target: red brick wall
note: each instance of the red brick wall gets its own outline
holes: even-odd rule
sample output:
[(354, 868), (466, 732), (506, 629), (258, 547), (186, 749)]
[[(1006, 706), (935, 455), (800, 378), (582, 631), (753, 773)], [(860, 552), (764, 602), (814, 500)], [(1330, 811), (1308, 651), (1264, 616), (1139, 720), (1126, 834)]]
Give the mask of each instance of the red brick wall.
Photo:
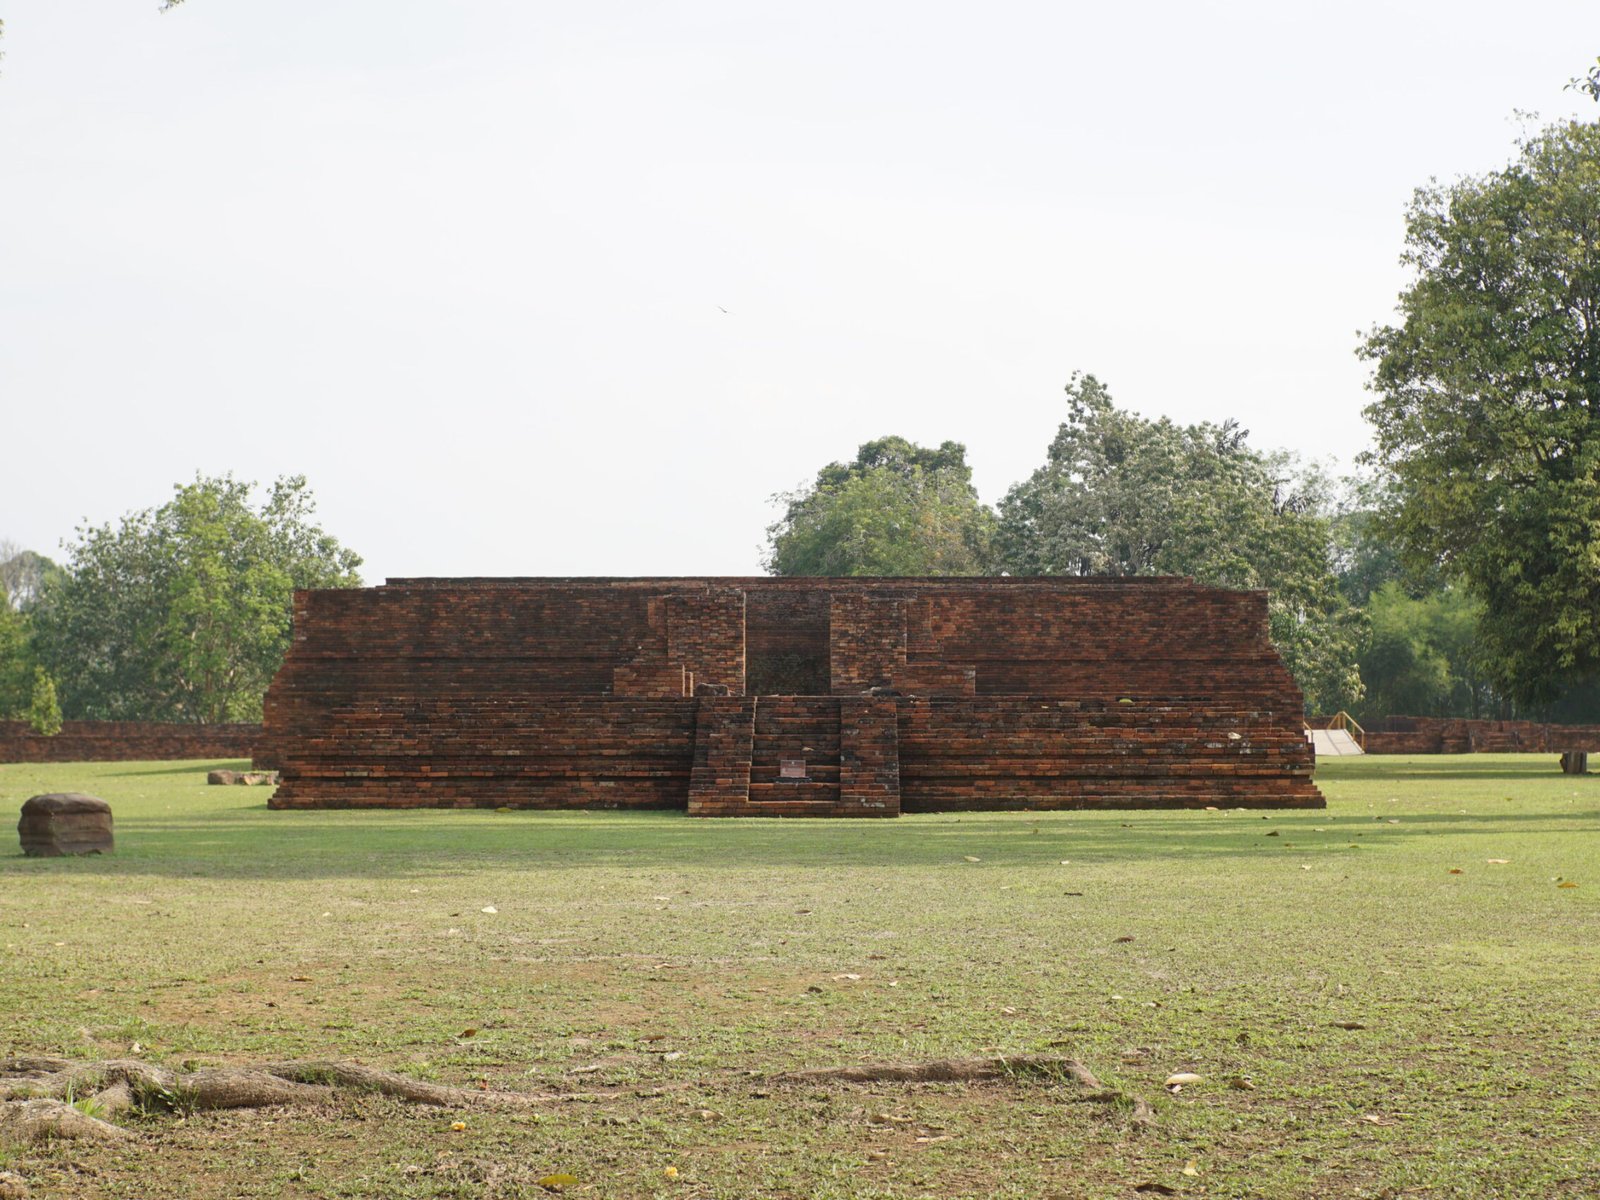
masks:
[(746, 690), (754, 694), (826, 694), (830, 692), (830, 596), (821, 590), (765, 589), (746, 593)]
[(37, 735), (24, 721), (0, 722), (0, 763), (43, 763), (89, 761), (141, 761), (250, 758), (263, 728), (253, 724), (228, 724), (208, 725), (146, 722), (67, 721), (59, 734), (48, 737)]
[(858, 694), (869, 688), (890, 686), (907, 661), (906, 599), (884, 591), (837, 592), (833, 594), (830, 609), (830, 658), (831, 692), (840, 695)]
[(1017, 808), (1265, 806), (1320, 807), (1324, 801), (1310, 780), (1313, 762), (1303, 734), (1284, 713), (1254, 701), (1220, 700), (1200, 702), (1143, 696), (1132, 703), (1014, 696), (988, 696), (971, 699), (920, 699), (902, 703), (899, 716), (899, 766), (904, 812)]
[(1367, 728), (1364, 749), (1371, 754), (1418, 754), (1492, 752), (1563, 753), (1571, 751), (1600, 753), (1600, 726), (1564, 726), (1525, 721), (1509, 721), (1393, 716), (1375, 721)]
[[(678, 806), (699, 814), (861, 815), (964, 808), (1322, 803), (1309, 778), (1313, 756), (1301, 733), (1301, 695), (1267, 641), (1265, 595), (1199, 587), (1188, 580), (758, 579), (408, 580), (372, 589), (298, 594), (293, 649), (267, 697), (266, 751), (284, 772), (275, 806), (365, 805)], [(805, 759), (805, 780), (780, 779), (783, 758)], [(768, 692), (780, 683), (805, 683), (807, 692)]]
[(328, 710), (301, 710), (272, 731), (283, 781), (271, 801), (272, 807), (411, 807), (628, 808), (682, 807), (688, 787), (696, 731), (693, 700), (613, 700), (603, 697), (370, 697), (353, 699)]

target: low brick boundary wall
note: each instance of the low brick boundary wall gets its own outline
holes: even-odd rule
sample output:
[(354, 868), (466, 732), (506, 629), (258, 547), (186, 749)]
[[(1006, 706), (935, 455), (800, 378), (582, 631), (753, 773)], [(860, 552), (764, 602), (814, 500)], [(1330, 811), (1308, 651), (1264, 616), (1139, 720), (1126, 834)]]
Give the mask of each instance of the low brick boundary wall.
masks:
[(55, 736), (41, 736), (24, 721), (0, 721), (0, 763), (48, 763), (90, 761), (148, 761), (198, 759), (248, 759), (261, 735), (260, 724), (201, 724), (118, 721), (67, 721)]
[(1448, 754), (1478, 752), (1560, 754), (1570, 752), (1600, 753), (1600, 725), (1557, 725), (1526, 721), (1393, 716), (1376, 721), (1366, 727), (1365, 751), (1369, 754)]

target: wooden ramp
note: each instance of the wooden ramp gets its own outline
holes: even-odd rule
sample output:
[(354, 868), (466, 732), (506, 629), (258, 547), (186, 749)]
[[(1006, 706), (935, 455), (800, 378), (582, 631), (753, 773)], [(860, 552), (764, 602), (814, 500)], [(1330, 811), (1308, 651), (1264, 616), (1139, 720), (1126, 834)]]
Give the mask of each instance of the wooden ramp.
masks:
[(1365, 752), (1350, 733), (1343, 729), (1315, 729), (1306, 731), (1308, 738), (1312, 743), (1317, 758), (1333, 756), (1361, 755)]

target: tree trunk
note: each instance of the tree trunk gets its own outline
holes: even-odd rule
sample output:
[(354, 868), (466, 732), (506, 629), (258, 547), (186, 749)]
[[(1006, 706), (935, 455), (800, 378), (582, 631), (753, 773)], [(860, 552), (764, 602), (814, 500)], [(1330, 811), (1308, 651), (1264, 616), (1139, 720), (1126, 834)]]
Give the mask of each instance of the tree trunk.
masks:
[(1566, 752), (1561, 755), (1561, 769), (1564, 774), (1573, 775), (1582, 775), (1587, 773), (1587, 752)]

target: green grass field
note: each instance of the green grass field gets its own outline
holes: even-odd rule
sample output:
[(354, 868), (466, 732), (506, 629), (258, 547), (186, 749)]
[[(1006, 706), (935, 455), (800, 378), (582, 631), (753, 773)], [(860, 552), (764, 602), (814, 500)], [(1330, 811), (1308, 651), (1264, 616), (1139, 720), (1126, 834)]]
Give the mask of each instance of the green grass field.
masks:
[[(469, 1086), (610, 1094), (518, 1112), (450, 1112), (349, 1095), (326, 1107), (139, 1119), (130, 1147), (0, 1147), (0, 1164), (27, 1177), (36, 1197), (543, 1197), (536, 1180), (555, 1171), (578, 1177), (566, 1194), (599, 1197), (1138, 1197), (1165, 1189), (1212, 1197), (1589, 1197), (1600, 1195), (1600, 779), (1562, 777), (1549, 757), (1482, 756), (1332, 760), (1319, 773), (1327, 811), (983, 814), (862, 822), (694, 821), (675, 813), (268, 812), (263, 789), (205, 786), (205, 763), (0, 766), (0, 815), (38, 791), (86, 790), (114, 804), (119, 850), (107, 858), (41, 861), (0, 854), (0, 1050), (98, 1058), (138, 1054), (171, 1065), (336, 1056)], [(1152, 1101), (1156, 1128), (1136, 1134), (1118, 1107), (1080, 1102), (1068, 1086), (1027, 1079), (990, 1085), (780, 1085), (760, 1076), (794, 1067), (1037, 1051), (1071, 1054), (1111, 1085)], [(1206, 1081), (1169, 1096), (1163, 1080), (1193, 1070)]]

